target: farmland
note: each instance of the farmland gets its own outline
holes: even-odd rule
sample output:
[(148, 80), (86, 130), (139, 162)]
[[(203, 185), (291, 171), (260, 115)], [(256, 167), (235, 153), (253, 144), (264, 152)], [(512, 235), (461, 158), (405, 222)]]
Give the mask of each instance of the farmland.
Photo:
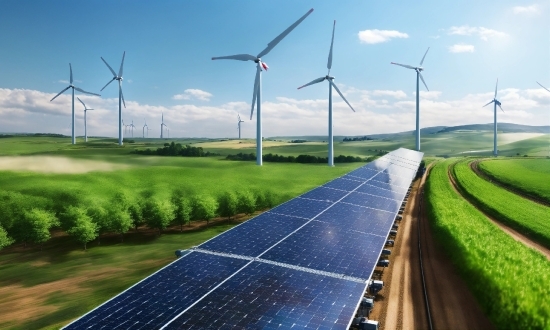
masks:
[(479, 168), (486, 174), (494, 180), (528, 195), (542, 199), (550, 203), (550, 159), (500, 159), (496, 160), (487, 160), (479, 163)]
[(433, 168), (427, 182), (426, 190), (428, 213), (434, 233), (458, 271), (490, 319), (497, 328), (531, 328), (544, 329), (550, 327), (550, 303), (547, 298), (550, 293), (550, 287), (544, 284), (550, 282), (550, 262), (542, 255), (516, 241), (487, 220), (482, 213), (462, 198), (453, 190), (447, 174), (448, 168), (454, 160), (449, 160), (439, 163)]
[(477, 176), (469, 166), (468, 160), (457, 163), (453, 168), (453, 173), (459, 186), (468, 199), (469, 199), (482, 210), (491, 216), (506, 224), (545, 246), (550, 248), (550, 224), (547, 219), (550, 219), (550, 208), (525, 199), (515, 194), (494, 185)]

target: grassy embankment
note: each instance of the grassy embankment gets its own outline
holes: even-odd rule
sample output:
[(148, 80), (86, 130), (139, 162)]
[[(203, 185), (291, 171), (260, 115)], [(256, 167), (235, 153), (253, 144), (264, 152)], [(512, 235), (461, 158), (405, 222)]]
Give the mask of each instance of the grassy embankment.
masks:
[(497, 159), (495, 160), (487, 160), (479, 163), (479, 167), (485, 174), (502, 184), (510, 187), (528, 195), (542, 199), (550, 203), (550, 159)]
[(427, 209), (433, 231), (444, 250), (455, 265), (457, 271), (467, 284), (486, 314), (497, 328), (508, 329), (550, 329), (550, 285), (550, 263), (544, 256), (516, 241), (486, 219), (484, 215), (454, 191), (448, 178), (447, 171), (453, 160), (438, 163), (432, 170), (426, 185)]
[(528, 200), (495, 185), (477, 176), (469, 166), (470, 159), (459, 162), (453, 166), (453, 174), (458, 185), (467, 198), (484, 212), (497, 220), (502, 222), (543, 245), (550, 248), (550, 212), (550, 208)]

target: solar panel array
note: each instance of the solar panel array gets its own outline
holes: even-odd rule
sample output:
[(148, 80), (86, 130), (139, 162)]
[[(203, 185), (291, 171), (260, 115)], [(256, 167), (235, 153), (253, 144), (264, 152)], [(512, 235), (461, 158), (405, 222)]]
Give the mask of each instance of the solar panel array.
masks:
[(68, 325), (64, 329), (199, 329), (203, 328), (322, 329), (328, 328), (347, 329), (360, 302), (408, 188), (416, 173), (423, 153), (400, 148), (370, 163), (276, 207), (221, 234), (192, 249), (189, 253), (145, 279)]

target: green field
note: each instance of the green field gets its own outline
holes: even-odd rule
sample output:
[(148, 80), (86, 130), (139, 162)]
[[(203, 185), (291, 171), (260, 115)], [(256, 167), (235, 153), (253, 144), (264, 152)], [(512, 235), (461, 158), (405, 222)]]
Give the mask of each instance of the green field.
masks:
[(426, 184), (427, 207), (429, 219), (435, 236), (478, 301), (488, 317), (497, 329), (550, 329), (550, 285), (550, 262), (541, 254), (516, 241), (486, 219), (484, 215), (455, 192), (448, 178), (447, 171), (453, 160), (438, 163), (432, 170)]
[(487, 160), (479, 163), (479, 167), (482, 171), (493, 179), (503, 184), (518, 190), (528, 195), (536, 197), (545, 200), (550, 204), (550, 159), (515, 159), (511, 160), (503, 159)]
[(469, 160), (459, 162), (453, 166), (453, 174), (459, 187), (468, 199), (489, 215), (529, 237), (545, 246), (550, 248), (550, 212), (550, 208), (536, 203), (521, 197), (502, 188), (494, 185), (477, 176), (469, 166)]

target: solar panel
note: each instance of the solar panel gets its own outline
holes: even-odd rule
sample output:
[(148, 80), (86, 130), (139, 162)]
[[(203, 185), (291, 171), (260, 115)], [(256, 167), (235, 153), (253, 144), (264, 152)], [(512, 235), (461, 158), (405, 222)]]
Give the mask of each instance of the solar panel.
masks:
[(334, 328), (347, 329), (379, 258), (396, 215), (423, 154), (405, 149), (398, 149), (343, 176), (305, 193), (215, 237), (195, 248), (191, 252), (130, 288), (67, 326), (66, 329), (106, 328), (145, 329), (252, 328)]

